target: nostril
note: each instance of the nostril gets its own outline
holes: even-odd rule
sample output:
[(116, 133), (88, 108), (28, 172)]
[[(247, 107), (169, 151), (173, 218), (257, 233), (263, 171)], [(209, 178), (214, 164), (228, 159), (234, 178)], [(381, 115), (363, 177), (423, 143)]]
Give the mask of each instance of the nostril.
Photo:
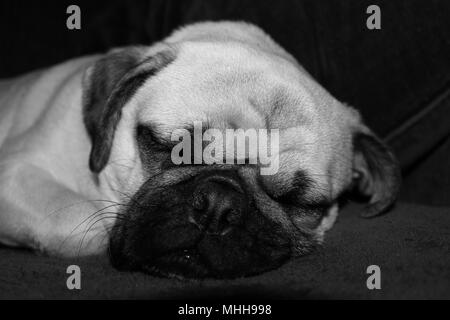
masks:
[(217, 224), (213, 229), (218, 233), (223, 236), (232, 231), (233, 227), (238, 224), (240, 220), (239, 215), (234, 208), (229, 208), (229, 209), (225, 209), (223, 213), (217, 215), (218, 217)]
[(228, 233), (241, 222), (245, 213), (247, 206), (247, 198), (241, 187), (238, 188), (234, 185), (239, 182), (230, 183), (228, 179), (220, 179), (215, 176), (213, 177), (208, 177), (200, 182), (202, 182), (195, 190), (192, 195), (192, 219), (198, 223), (196, 224), (210, 234), (220, 235), (224, 235)]
[(240, 220), (240, 214), (236, 208), (228, 208), (230, 209), (226, 209), (222, 215), (222, 217), (221, 219), (224, 225), (233, 225), (237, 224)]
[(230, 193), (220, 193), (214, 198), (214, 202), (210, 203), (208, 215), (209, 223), (207, 228), (210, 233), (223, 235), (228, 233), (236, 226), (240, 223), (243, 214), (242, 209), (240, 206), (241, 198), (240, 200), (241, 195)]
[(218, 214), (217, 222), (217, 226), (214, 228), (216, 232), (222, 234), (223, 231), (230, 228), (231, 223), (230, 225), (229, 217), (231, 213), (232, 210), (231, 209), (227, 209), (222, 213), (219, 215)]

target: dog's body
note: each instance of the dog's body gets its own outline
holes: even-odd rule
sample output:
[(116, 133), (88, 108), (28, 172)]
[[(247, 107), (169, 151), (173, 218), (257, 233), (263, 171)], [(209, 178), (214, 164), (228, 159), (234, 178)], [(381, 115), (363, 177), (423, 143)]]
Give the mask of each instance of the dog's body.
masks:
[[(259, 29), (249, 24), (224, 22), (197, 24), (182, 29), (165, 40), (152, 46), (115, 50), (107, 55), (76, 59), (52, 68), (0, 83), (0, 242), (13, 246), (25, 246), (63, 256), (101, 253), (109, 246), (115, 256), (114, 264), (121, 268), (191, 275), (232, 276), (257, 272), (276, 266), (288, 257), (304, 253), (321, 239), (336, 217), (338, 196), (352, 187), (370, 198), (369, 216), (382, 212), (394, 201), (398, 188), (398, 169), (392, 156), (361, 122), (358, 113), (335, 100), (287, 53)], [(276, 128), (280, 130), (280, 171), (272, 176), (259, 176), (253, 168), (246, 166), (192, 166), (175, 168), (169, 164), (166, 148), (173, 130), (190, 126), (193, 121), (201, 121), (213, 128)], [(243, 225), (217, 240), (218, 233), (203, 232), (207, 224), (200, 226), (195, 214), (199, 209), (203, 215), (216, 216), (218, 211), (233, 211)], [(167, 265), (181, 263), (179, 255), (167, 258), (165, 252), (192, 251), (195, 246), (196, 263), (187, 273)], [(186, 203), (200, 194), (211, 202), (213, 192), (226, 200), (210, 213)], [(164, 222), (143, 221), (157, 215)], [(206, 184), (207, 190), (196, 190)], [(192, 259), (189, 253), (183, 259)]]
[[(0, 242), (15, 246), (25, 246), (69, 256), (76, 254), (75, 242), (80, 241), (78, 235), (80, 230), (74, 230), (89, 214), (101, 208), (105, 203), (86, 201), (96, 199), (111, 199), (100, 186), (96, 185), (87, 164), (89, 156), (89, 139), (82, 120), (81, 83), (83, 71), (96, 58), (83, 58), (60, 65), (48, 70), (40, 71), (1, 83), (0, 134)], [(89, 241), (94, 245), (87, 248), (86, 253), (94, 253), (99, 251), (100, 247)], [(62, 244), (66, 238), (68, 243)]]

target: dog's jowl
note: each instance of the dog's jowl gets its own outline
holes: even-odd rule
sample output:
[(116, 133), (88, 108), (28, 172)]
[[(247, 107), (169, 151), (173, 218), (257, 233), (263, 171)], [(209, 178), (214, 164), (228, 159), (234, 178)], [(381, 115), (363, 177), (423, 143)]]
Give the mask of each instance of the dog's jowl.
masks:
[[(353, 193), (365, 197), (368, 205), (362, 215), (372, 217), (386, 211), (395, 201), (400, 182), (398, 165), (390, 151), (363, 123), (357, 111), (339, 102), (317, 83), (293, 58), (260, 29), (250, 24), (233, 22), (194, 24), (181, 29), (155, 45), (118, 48), (105, 54), (72, 60), (48, 69), (0, 82), (0, 241), (5, 245), (26, 247), (60, 256), (69, 256), (109, 253), (113, 265), (120, 270), (136, 270), (164, 276), (229, 278), (255, 274), (278, 267), (289, 259), (306, 254), (323, 241), (325, 233), (335, 223), (340, 195)], [(193, 136), (196, 122), (202, 123), (202, 129), (222, 133), (232, 130), (277, 132), (276, 144), (257, 142), (261, 154), (270, 155), (264, 163), (253, 161), (245, 151), (239, 161), (173, 161), (172, 152), (177, 143), (171, 135), (178, 130)], [(192, 139), (192, 150), (206, 147), (203, 142)], [(221, 154), (220, 148), (213, 151), (214, 158), (227, 158), (231, 155)], [(262, 175), (263, 166), (277, 169)], [(271, 152), (262, 153), (264, 144), (270, 146)], [(183, 159), (191, 155), (177, 154)]]

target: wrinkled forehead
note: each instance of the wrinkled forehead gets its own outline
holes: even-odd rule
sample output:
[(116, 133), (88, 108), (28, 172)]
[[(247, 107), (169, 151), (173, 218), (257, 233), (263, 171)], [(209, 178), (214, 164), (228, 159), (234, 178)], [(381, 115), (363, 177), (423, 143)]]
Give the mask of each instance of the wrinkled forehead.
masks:
[[(138, 121), (149, 122), (161, 127), (161, 132), (170, 132), (176, 129), (192, 126), (193, 121), (201, 121), (207, 126), (213, 128), (264, 128), (281, 126), (276, 122), (276, 113), (282, 109), (293, 108), (298, 105), (307, 106), (312, 103), (307, 93), (302, 94), (301, 76), (289, 61), (277, 56), (236, 43), (225, 44), (215, 43), (184, 43), (179, 49), (175, 60), (145, 84), (138, 99)], [(299, 119), (292, 119), (292, 124), (298, 123)]]
[[(323, 108), (337, 102), (316, 85), (311, 84), (309, 76), (301, 72), (290, 62), (275, 55), (238, 44), (194, 43), (180, 47), (175, 60), (144, 84), (135, 96), (134, 101), (137, 122), (150, 125), (155, 133), (164, 140), (170, 141), (171, 134), (177, 129), (191, 129), (194, 122), (200, 121), (204, 128), (225, 129), (254, 128), (279, 129), (280, 168), (276, 175), (266, 178), (274, 188), (281, 190), (295, 178), (295, 173), (298, 168), (310, 173), (314, 181), (323, 180), (320, 184), (328, 184), (323, 173), (333, 161), (334, 150), (343, 149), (339, 128), (343, 126), (343, 118), (338, 115), (340, 108)], [(323, 126), (325, 121), (333, 121), (333, 126)], [(328, 133), (333, 127), (334, 134)], [(323, 137), (329, 137), (325, 142)]]

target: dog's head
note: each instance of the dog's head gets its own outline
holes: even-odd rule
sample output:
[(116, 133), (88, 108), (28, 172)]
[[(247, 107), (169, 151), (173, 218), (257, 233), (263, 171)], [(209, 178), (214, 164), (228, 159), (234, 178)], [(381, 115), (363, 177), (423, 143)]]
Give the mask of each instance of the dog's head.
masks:
[[(121, 49), (110, 52), (87, 71), (84, 84), (84, 119), (92, 144), (90, 167), (101, 183), (125, 203), (117, 216), (110, 237), (110, 251), (113, 264), (119, 269), (138, 270), (167, 275), (174, 274), (189, 277), (235, 277), (257, 273), (277, 267), (289, 258), (304, 254), (322, 240), (323, 232), (330, 226), (325, 221), (336, 207), (340, 197), (349, 191), (367, 197), (366, 216), (374, 216), (385, 211), (394, 201), (399, 187), (399, 171), (396, 161), (386, 146), (363, 125), (356, 111), (338, 102), (322, 88), (281, 48), (258, 28), (245, 24), (222, 23), (196, 25), (181, 30), (165, 41), (149, 48), (139, 47)], [(175, 164), (172, 155), (175, 142), (170, 138), (173, 132), (180, 129), (191, 130), (195, 121), (201, 121), (204, 128), (227, 129), (279, 129), (279, 166), (274, 174), (262, 175), (258, 164)]]

